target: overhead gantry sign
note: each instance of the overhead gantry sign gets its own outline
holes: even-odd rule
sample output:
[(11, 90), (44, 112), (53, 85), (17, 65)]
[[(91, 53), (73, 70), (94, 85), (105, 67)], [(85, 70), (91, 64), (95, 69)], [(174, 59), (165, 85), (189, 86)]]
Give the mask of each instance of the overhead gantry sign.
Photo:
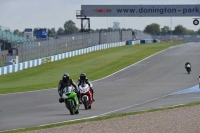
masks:
[(193, 23), (194, 25), (198, 25), (199, 24), (198, 17), (200, 17), (200, 4), (195, 4), (197, 5), (191, 4), (189, 5), (81, 5), (81, 10), (79, 16), (80, 17), (125, 17), (195, 17)]

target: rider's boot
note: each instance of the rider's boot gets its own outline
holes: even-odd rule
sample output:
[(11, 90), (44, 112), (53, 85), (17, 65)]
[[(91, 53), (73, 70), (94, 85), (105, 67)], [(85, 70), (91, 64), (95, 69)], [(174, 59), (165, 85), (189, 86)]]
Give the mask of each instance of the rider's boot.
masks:
[(61, 103), (65, 102), (64, 101), (64, 100), (61, 96), (59, 99), (60, 104)]
[(80, 92), (77, 92), (77, 96), (79, 101), (79, 104), (82, 104), (81, 95), (80, 97)]
[(93, 103), (95, 100), (93, 96), (95, 95), (92, 94)]
[(92, 100), (95, 101), (93, 97), (94, 97), (94, 92), (92, 87), (90, 87), (90, 89), (92, 93)]

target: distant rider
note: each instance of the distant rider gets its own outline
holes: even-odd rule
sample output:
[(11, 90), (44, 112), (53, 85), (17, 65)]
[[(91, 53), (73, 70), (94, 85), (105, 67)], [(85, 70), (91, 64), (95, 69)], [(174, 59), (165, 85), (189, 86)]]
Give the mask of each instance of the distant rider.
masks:
[(92, 84), (88, 78), (87, 79), (86, 74), (80, 74), (80, 78), (78, 80), (78, 84), (77, 82), (78, 86), (79, 87), (82, 83), (86, 82), (84, 83), (88, 84), (92, 93), (92, 97), (93, 101), (95, 101), (93, 97), (95, 96), (93, 96), (94, 92), (92, 86)]
[(191, 64), (188, 62), (186, 62), (185, 65), (185, 69), (187, 69), (188, 65), (191, 69)]
[(59, 97), (59, 102), (62, 103), (64, 101), (62, 97), (63, 91), (64, 88), (68, 86), (72, 86), (71, 85), (75, 88), (74, 91), (75, 92), (77, 93), (77, 96), (79, 100), (80, 105), (81, 103), (80, 96), (80, 92), (77, 87), (75, 83), (74, 83), (72, 79), (70, 79), (69, 74), (65, 73), (67, 74), (64, 74), (62, 77), (62, 81), (61, 79), (58, 85), (58, 91), (60, 98)]

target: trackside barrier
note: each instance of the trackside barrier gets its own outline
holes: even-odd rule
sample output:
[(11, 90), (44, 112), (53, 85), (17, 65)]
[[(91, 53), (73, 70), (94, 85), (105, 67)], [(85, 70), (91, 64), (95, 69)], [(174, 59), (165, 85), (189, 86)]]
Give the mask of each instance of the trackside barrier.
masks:
[(143, 44), (146, 43), (144, 44), (149, 43), (153, 43), (153, 39), (143, 39), (139, 41), (141, 42), (139, 43)]
[[(53, 62), (59, 60), (72, 57), (78, 55), (84, 54), (87, 53), (104, 49), (108, 49), (109, 48), (122, 46), (126, 45), (126, 42), (118, 42), (116, 43), (102, 44), (81, 49), (68, 52), (52, 56), (40, 58), (41, 59), (32, 60), (24, 62), (17, 64), (7, 66), (3, 67), (0, 68), (0, 75), (3, 75), (19, 71), (29, 68), (41, 65), (49, 62)], [(138, 44), (141, 42), (138, 39), (137, 41), (134, 41), (131, 43)]]
[(140, 40), (136, 40), (132, 41), (133, 40), (128, 40), (127, 42), (126, 40), (126, 45), (131, 45), (140, 44)]
[(198, 78), (199, 84), (199, 89), (200, 87), (200, 75)]
[(158, 39), (141, 39), (140, 42), (141, 44), (154, 43), (160, 43), (160, 40)]
[(139, 44), (140, 44), (140, 40), (134, 40), (136, 41), (132, 41), (132, 45)]

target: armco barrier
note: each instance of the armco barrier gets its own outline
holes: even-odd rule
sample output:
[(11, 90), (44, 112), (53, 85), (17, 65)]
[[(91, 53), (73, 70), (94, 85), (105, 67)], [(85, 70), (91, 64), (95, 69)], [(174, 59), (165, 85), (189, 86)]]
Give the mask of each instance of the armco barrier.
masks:
[(140, 44), (140, 40), (136, 40), (132, 41), (133, 40), (128, 40), (127, 42), (126, 40), (126, 45), (131, 45)]
[[(6, 74), (15, 72), (23, 70), (29, 68), (41, 65), (45, 63), (52, 62), (63, 59), (87, 53), (94, 51), (96, 51), (109, 48), (122, 46), (126, 45), (126, 42), (116, 42), (118, 43), (103, 44), (90, 47), (73, 51), (68, 52), (52, 56), (46, 57), (41, 58), (39, 59), (28, 61), (13, 65), (11, 65), (3, 67), (0, 68), (0, 75), (4, 75)], [(135, 40), (137, 41), (132, 41), (132, 45), (141, 43), (140, 42), (140, 40)]]
[(132, 45), (132, 40), (128, 40), (127, 42), (126, 40), (126, 45)]
[(149, 43), (153, 43), (153, 39), (143, 39), (139, 41), (141, 42), (139, 43), (143, 44), (146, 43), (144, 44)]
[(132, 45), (139, 44), (140, 44), (140, 40), (134, 40), (136, 41), (132, 41)]

